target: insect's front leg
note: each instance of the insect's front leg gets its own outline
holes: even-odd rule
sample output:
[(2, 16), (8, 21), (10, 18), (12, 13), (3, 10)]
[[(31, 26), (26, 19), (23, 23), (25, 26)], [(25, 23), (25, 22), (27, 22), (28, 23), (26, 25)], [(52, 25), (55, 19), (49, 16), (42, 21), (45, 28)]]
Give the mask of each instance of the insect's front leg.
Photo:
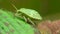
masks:
[(19, 13), (17, 12), (16, 11), (15, 16), (19, 16), (23, 14), (21, 13), (17, 14)]
[(27, 21), (27, 20), (25, 16), (22, 15), (24, 14), (16, 12), (15, 15), (16, 16), (21, 18), (25, 20), (26, 23)]
[(22, 13), (17, 14), (19, 13), (15, 13), (15, 16), (22, 18), (23, 18)]

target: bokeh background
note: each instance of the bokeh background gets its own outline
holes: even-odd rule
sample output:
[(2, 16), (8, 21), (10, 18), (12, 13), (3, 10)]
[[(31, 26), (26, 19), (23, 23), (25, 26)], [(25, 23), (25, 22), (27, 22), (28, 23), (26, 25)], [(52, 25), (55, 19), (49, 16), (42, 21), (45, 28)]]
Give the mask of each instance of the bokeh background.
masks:
[(46, 19), (55, 20), (60, 19), (60, 0), (0, 0), (0, 8), (3, 8), (14, 12), (15, 10), (15, 9), (11, 4), (11, 3), (15, 5), (17, 8), (18, 9), (24, 7), (24, 8), (28, 8), (33, 9), (38, 11), (45, 21)]

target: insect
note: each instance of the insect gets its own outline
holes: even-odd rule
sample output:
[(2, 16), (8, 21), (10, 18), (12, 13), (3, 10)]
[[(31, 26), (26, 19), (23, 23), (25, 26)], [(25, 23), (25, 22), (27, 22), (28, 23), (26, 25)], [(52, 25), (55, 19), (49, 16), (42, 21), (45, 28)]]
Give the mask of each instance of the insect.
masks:
[(15, 16), (22, 17), (22, 15), (26, 22), (29, 20), (29, 22), (30, 22), (34, 25), (33, 21), (29, 18), (40, 20), (42, 20), (42, 18), (38, 12), (36, 10), (24, 8), (17, 9), (15, 6), (15, 5), (12, 4), (12, 6), (16, 9), (17, 13), (16, 11)]
[(36, 10), (24, 8), (20, 8), (22, 9), (17, 10), (17, 14), (19, 12), (23, 13), (31, 18), (35, 19), (42, 20), (42, 18), (38, 12)]

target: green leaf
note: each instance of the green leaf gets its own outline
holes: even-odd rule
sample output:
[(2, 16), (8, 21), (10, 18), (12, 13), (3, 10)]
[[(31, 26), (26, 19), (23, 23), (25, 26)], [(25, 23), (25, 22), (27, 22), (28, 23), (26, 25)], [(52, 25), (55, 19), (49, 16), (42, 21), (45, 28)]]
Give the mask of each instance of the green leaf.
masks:
[[(4, 34), (6, 34), (8, 32), (9, 34), (34, 34), (34, 28), (21, 19), (18, 18), (18, 17), (15, 17), (13, 18), (14, 15), (13, 15), (13, 13), (9, 11), (4, 11), (4, 10), (0, 9), (0, 25), (1, 25), (0, 30), (2, 29), (2, 26), (4, 29), (2, 30), (3, 32), (1, 33), (6, 32)], [(13, 32), (11, 30), (13, 30)], [(8, 25), (6, 26), (6, 25)], [(7, 27), (8, 26), (8, 27)], [(4, 30), (4, 31), (3, 30)]]

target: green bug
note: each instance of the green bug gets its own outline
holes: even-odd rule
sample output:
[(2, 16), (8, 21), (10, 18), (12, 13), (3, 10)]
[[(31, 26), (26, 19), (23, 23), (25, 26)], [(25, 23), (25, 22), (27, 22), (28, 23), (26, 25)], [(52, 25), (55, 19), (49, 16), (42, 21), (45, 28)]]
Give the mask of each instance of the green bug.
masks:
[[(26, 22), (27, 22), (28, 19), (30, 23), (31, 22), (34, 26), (34, 24), (33, 22), (30, 18), (38, 20), (42, 20), (42, 18), (38, 12), (36, 10), (24, 8), (17, 9), (15, 6), (15, 5), (12, 4), (12, 6), (16, 9), (17, 13), (16, 11), (15, 16), (22, 17), (22, 15)], [(27, 17), (27, 18), (26, 19), (26, 17)]]
[(34, 19), (42, 20), (42, 18), (39, 13), (35, 10), (24, 8), (22, 8), (16, 11), (19, 12), (23, 13), (28, 16)]

